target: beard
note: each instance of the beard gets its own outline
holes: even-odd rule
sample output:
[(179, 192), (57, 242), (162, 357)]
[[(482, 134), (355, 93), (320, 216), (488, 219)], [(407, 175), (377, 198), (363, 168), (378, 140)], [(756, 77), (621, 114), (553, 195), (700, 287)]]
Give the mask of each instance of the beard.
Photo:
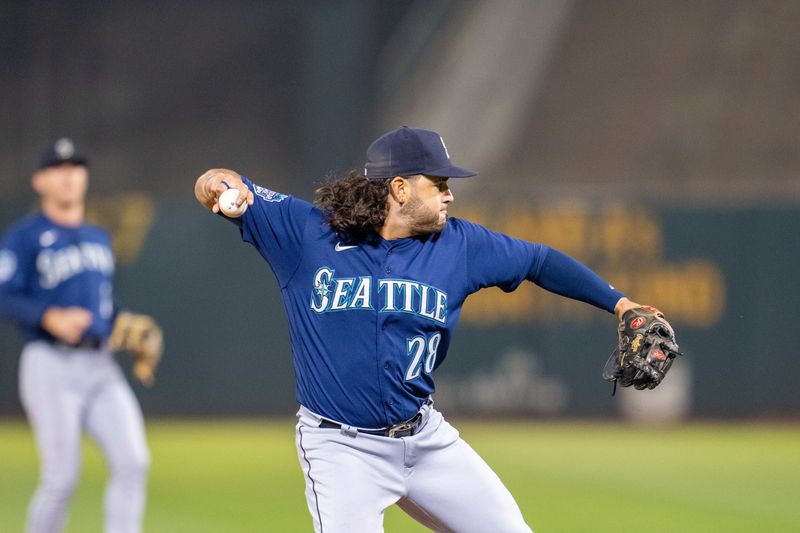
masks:
[(407, 224), (409, 229), (413, 235), (422, 235), (432, 233), (441, 232), (444, 228), (446, 224), (446, 218), (440, 222), (440, 211), (433, 212), (428, 208), (418, 196), (414, 195), (401, 207), (399, 212)]

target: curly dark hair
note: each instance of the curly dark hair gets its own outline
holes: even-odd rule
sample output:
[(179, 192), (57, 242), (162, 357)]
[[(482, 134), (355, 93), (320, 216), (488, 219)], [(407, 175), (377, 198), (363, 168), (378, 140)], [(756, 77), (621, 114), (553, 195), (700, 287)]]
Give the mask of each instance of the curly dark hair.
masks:
[(350, 242), (359, 242), (372, 238), (376, 230), (384, 224), (388, 211), (387, 197), (389, 179), (368, 179), (360, 171), (352, 170), (339, 178), (329, 176), (324, 184), (315, 191), (315, 205), (321, 209), (327, 222), (343, 240)]

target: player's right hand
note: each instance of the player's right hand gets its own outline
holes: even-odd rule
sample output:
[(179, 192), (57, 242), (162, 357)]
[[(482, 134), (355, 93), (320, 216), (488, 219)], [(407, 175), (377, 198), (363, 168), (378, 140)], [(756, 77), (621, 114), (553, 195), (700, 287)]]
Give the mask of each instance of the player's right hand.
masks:
[(42, 328), (56, 338), (68, 344), (74, 345), (81, 341), (84, 334), (92, 322), (92, 315), (90, 311), (81, 307), (53, 307), (48, 307), (43, 315), (41, 321)]
[(247, 202), (248, 205), (252, 205), (254, 201), (254, 197), (252, 192), (242, 180), (240, 176), (237, 172), (227, 169), (210, 169), (198, 178), (195, 187), (195, 195), (199, 203), (213, 212), (218, 214), (219, 210), (218, 200), (221, 194), (229, 188), (233, 188), (239, 190), (239, 196), (237, 201), (237, 205)]

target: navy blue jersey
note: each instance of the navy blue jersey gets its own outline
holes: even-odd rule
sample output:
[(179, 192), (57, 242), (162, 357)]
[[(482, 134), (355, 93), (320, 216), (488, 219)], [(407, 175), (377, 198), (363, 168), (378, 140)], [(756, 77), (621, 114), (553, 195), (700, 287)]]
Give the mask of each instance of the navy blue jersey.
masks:
[[(568, 296), (580, 298), (611, 311), (621, 295), (580, 264), (545, 246), (509, 237), (467, 221), (450, 218), (442, 233), (392, 240), (381, 239), (357, 244), (342, 242), (324, 220), (321, 211), (305, 201), (244, 182), (254, 191), (255, 202), (241, 218), (232, 220), (240, 227), (243, 240), (254, 245), (271, 267), (279, 283), (289, 324), (295, 372), (298, 402), (320, 415), (361, 428), (380, 428), (411, 418), (434, 391), (433, 372), (445, 359), (465, 298), (483, 287), (496, 286), (511, 292), (527, 279)], [(566, 269), (572, 277), (562, 278)]]
[(75, 227), (62, 226), (53, 222), (40, 212), (26, 217), (11, 227), (4, 236), (0, 250), (0, 316), (18, 324), (23, 329), (26, 340), (42, 339), (53, 341), (52, 337), (39, 326), (45, 310), (51, 306), (63, 307), (78, 306), (92, 311), (93, 320), (82, 341), (101, 343), (110, 335), (114, 310), (112, 286), (115, 265), (108, 234), (98, 227), (85, 223)]

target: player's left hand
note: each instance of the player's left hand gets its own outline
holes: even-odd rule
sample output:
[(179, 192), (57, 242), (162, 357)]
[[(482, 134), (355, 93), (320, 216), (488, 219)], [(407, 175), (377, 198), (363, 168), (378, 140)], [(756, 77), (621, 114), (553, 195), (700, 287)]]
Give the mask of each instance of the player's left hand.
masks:
[(145, 386), (153, 386), (156, 369), (162, 357), (163, 351), (163, 332), (153, 318), (147, 315), (124, 312), (119, 313), (114, 323), (110, 340), (110, 345), (113, 351), (125, 350), (133, 357), (133, 372), (137, 379)]
[(670, 368), (676, 356), (682, 355), (676, 342), (674, 330), (661, 311), (649, 306), (640, 306), (626, 299), (619, 311), (620, 321), (618, 328), (618, 345), (607, 361), (603, 371), (603, 378), (615, 384), (625, 387), (633, 385), (636, 390), (652, 389), (659, 385)]

